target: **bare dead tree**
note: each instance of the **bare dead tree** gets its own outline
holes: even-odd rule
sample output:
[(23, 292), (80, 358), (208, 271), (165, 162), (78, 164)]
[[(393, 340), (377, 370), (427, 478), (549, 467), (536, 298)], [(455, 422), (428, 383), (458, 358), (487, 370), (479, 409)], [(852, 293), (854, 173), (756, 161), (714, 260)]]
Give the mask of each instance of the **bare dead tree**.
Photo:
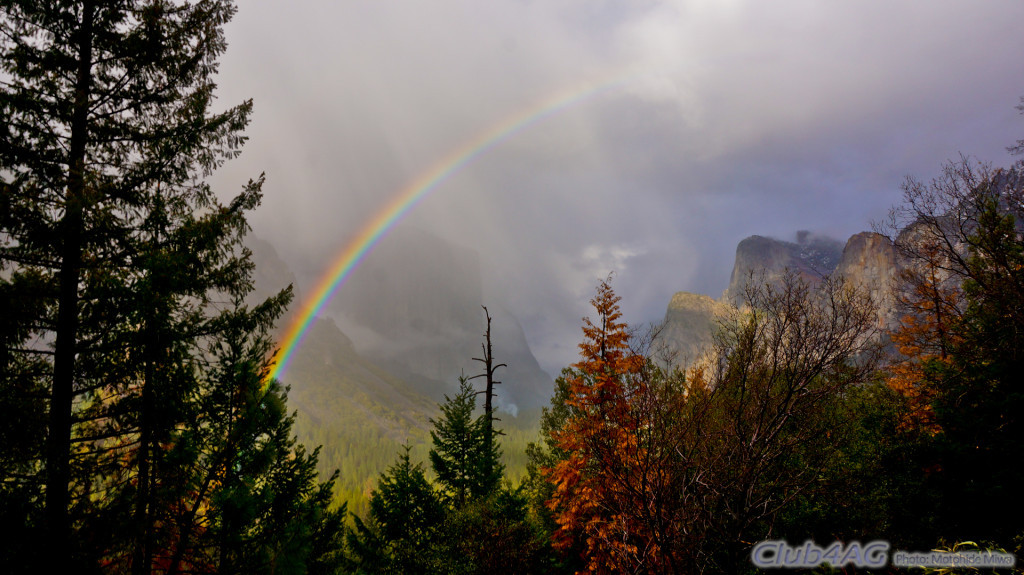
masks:
[[(482, 358), (473, 358), (474, 361), (481, 362), (484, 366), (484, 372), (474, 376), (469, 379), (485, 378), (485, 389), (476, 393), (485, 395), (484, 409), (487, 422), (487, 429), (488, 439), (494, 435), (493, 422), (500, 419), (494, 417), (494, 410), (493, 399), (495, 395), (494, 387), (502, 383), (496, 380), (494, 376), (497, 369), (503, 367), (507, 368), (507, 364), (503, 363), (495, 364), (493, 359), (491, 333), (491, 318), (487, 306), (481, 306), (485, 312), (486, 324), (486, 330), (484, 334), (484, 343), (482, 343)], [(498, 435), (502, 434), (499, 430)]]

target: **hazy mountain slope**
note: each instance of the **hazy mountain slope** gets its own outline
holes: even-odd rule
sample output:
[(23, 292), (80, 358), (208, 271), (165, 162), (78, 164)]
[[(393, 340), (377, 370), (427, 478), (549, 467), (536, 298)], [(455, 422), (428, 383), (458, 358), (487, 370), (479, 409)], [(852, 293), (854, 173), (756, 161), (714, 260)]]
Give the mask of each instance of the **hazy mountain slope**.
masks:
[[(295, 431), (301, 443), (311, 447), (321, 446), (320, 471), (325, 478), (336, 469), (340, 470), (337, 495), (340, 501), (349, 501), (354, 510), (359, 510), (365, 503), (378, 475), (388, 467), (405, 442), (422, 446), (428, 441), (429, 418), (436, 416), (437, 401), (417, 391), (405, 381), (356, 352), (350, 339), (330, 320), (319, 319), (314, 322), (280, 379), (290, 387), (289, 406), (297, 412)], [(246, 245), (252, 250), (255, 269), (255, 289), (248, 299), (250, 303), (262, 300), (295, 281), (294, 275), (269, 243), (250, 236)], [(279, 339), (302, 303), (301, 294), (297, 294), (288, 315), (279, 321)]]
[[(423, 395), (406, 382), (356, 352), (347, 337), (328, 319), (320, 319), (313, 324), (302, 346), (298, 349), (286, 375), (286, 380), (292, 383), (289, 399), (291, 407), (297, 411), (296, 432), (299, 440), (309, 446), (321, 446), (320, 471), (326, 477), (336, 469), (340, 471), (337, 493), (338, 500), (347, 502), (350, 510), (363, 514), (371, 490), (376, 487), (378, 476), (392, 464), (405, 445), (412, 447), (413, 461), (426, 461), (430, 443), (431, 418), (439, 417), (438, 401)], [(525, 444), (537, 440), (538, 420), (535, 412), (519, 418), (500, 412), (499, 428), (507, 431), (501, 440), (510, 479), (518, 479), (525, 472)]]
[(428, 428), (427, 418), (432, 415), (436, 407), (436, 402), (420, 394), (379, 366), (356, 353), (349, 339), (328, 319), (317, 319), (306, 335), (303, 345), (298, 348), (286, 374), (286, 380), (291, 382), (291, 401), (312, 424), (339, 430), (354, 430), (369, 425), (379, 429), (383, 436), (402, 442), (408, 437)]
[(350, 342), (331, 321), (320, 319), (312, 326), (302, 346), (298, 348), (283, 380), (290, 383), (289, 404), (298, 412), (296, 430), (299, 441), (310, 446), (321, 446), (320, 470), (326, 477), (336, 468), (341, 472), (338, 493), (340, 498), (358, 506), (365, 500), (378, 475), (390, 465), (403, 444), (424, 444), (428, 437), (429, 418), (436, 416), (437, 403), (409, 388), (407, 384), (355, 352)]
[[(348, 502), (350, 511), (363, 512), (371, 489), (405, 444), (412, 446), (414, 460), (425, 460), (430, 441), (430, 418), (437, 418), (446, 388), (446, 383), (405, 370), (406, 363), (372, 358), (356, 350), (351, 339), (330, 319), (316, 319), (280, 379), (291, 388), (288, 405), (298, 413), (295, 428), (299, 441), (310, 447), (321, 446), (320, 471), (326, 477), (339, 468), (338, 500)], [(500, 310), (494, 309), (494, 341), (506, 342), (510, 350), (495, 347), (499, 360), (510, 364), (510, 370), (499, 370), (499, 378), (507, 383), (499, 387), (499, 407), (505, 405), (505, 389), (514, 388), (520, 373), (540, 370), (515, 319)], [(294, 275), (269, 243), (251, 237), (247, 241), (256, 266), (255, 289), (248, 299), (251, 304), (267, 297), (294, 282)], [(465, 323), (471, 315), (474, 329), (465, 329), (463, 349), (451, 350), (452, 335), (432, 341), (425, 336), (426, 349), (404, 348), (411, 366), (417, 365), (410, 359), (438, 354), (432, 359), (439, 367), (442, 361), (456, 362), (456, 355), (468, 365), (474, 355), (479, 356), (480, 337), (484, 328), (482, 309), (466, 304)], [(525, 468), (523, 453), (527, 442), (536, 439), (537, 409), (518, 418), (504, 412), (499, 427), (508, 432), (502, 439), (510, 477), (519, 477)], [(425, 294), (425, 301), (407, 301), (403, 304), (413, 321), (428, 336), (427, 326), (447, 323), (450, 331), (456, 322), (444, 322), (445, 314), (438, 312), (442, 297)], [(395, 316), (388, 319), (395, 327), (389, 339), (411, 347), (411, 338), (403, 338), (404, 322)], [(279, 334), (283, 332), (303, 301), (297, 296), (288, 316), (279, 322)], [(406, 288), (394, 288), (399, 295)], [(516, 364), (506, 358), (518, 357)], [(551, 383), (545, 391), (550, 395)]]
[(510, 366), (498, 374), (505, 383), (500, 389), (499, 404), (513, 409), (534, 407), (546, 404), (553, 388), (553, 380), (541, 368), (530, 350), (520, 324), (497, 303), (485, 301), (478, 255), (474, 251), (453, 245), (431, 234), (413, 229), (401, 229), (389, 235), (351, 277), (331, 304), (330, 311), (344, 331), (351, 336), (358, 351), (414, 384), (422, 392), (437, 399), (456, 390), (459, 374), (473, 375), (480, 372), (479, 364), (471, 359), (479, 356), (486, 323), (481, 305), (487, 305), (493, 318), (492, 338), (496, 360)]
[[(295, 276), (270, 243), (251, 234), (244, 239), (246, 245), (252, 253), (252, 261), (254, 265), (253, 276), (253, 291), (246, 297), (246, 302), (251, 305), (277, 294), (281, 290), (292, 285), (295, 298), (288, 311), (292, 314), (297, 307), (297, 302), (301, 301)], [(286, 325), (286, 321), (281, 320), (278, 325)]]

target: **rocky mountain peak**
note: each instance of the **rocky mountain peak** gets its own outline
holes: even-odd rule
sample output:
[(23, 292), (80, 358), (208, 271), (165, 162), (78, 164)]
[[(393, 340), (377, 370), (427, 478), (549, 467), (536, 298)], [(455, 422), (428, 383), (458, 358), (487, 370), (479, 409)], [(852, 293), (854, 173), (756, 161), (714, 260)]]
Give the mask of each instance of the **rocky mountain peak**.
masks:
[(752, 278), (769, 283), (778, 281), (787, 269), (796, 272), (806, 281), (813, 284), (819, 282), (820, 278), (833, 272), (839, 263), (844, 247), (842, 243), (832, 238), (804, 230), (797, 232), (795, 242), (786, 241), (764, 236), (754, 235), (742, 240), (737, 246), (736, 257), (729, 285), (723, 297), (724, 300), (734, 305), (740, 305), (743, 299), (745, 287)]
[(794, 242), (756, 235), (744, 239), (737, 246), (735, 261), (729, 285), (719, 301), (704, 295), (680, 292), (672, 296), (655, 349), (672, 358), (675, 365), (685, 366), (697, 360), (713, 342), (713, 336), (721, 321), (727, 318), (743, 304), (745, 287), (751, 281), (778, 285), (787, 270), (797, 273), (804, 281), (814, 286), (829, 274), (840, 274), (849, 282), (868, 291), (879, 308), (879, 328), (888, 329), (897, 326), (898, 315), (894, 290), (901, 264), (895, 247), (887, 237), (873, 232), (863, 232), (853, 235), (845, 244), (832, 238), (805, 231), (798, 231)]

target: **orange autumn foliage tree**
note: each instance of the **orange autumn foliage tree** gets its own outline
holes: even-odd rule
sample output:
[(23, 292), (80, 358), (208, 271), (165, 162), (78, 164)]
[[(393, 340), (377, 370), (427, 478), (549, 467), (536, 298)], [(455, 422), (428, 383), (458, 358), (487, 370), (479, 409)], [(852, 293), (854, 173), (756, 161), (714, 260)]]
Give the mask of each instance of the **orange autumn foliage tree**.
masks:
[(898, 303), (905, 312), (901, 318), (899, 325), (890, 335), (899, 352), (905, 359), (891, 366), (888, 386), (906, 398), (908, 411), (903, 415), (901, 426), (906, 430), (918, 430), (933, 434), (942, 430), (936, 420), (932, 404), (942, 368), (950, 362), (950, 350), (959, 339), (956, 335), (956, 326), (959, 321), (963, 304), (963, 292), (958, 283), (944, 268), (941, 251), (934, 241), (919, 239), (916, 260), (900, 271), (899, 277), (904, 289), (898, 296)]
[[(577, 544), (583, 548), (587, 569), (594, 573), (632, 572), (639, 564), (652, 571), (673, 571), (670, 565), (675, 559), (671, 544), (679, 538), (672, 531), (679, 523), (672, 515), (678, 510), (679, 492), (673, 488), (673, 450), (666, 426), (656, 424), (657, 414), (665, 414), (675, 406), (654, 399), (649, 363), (645, 355), (633, 349), (628, 325), (622, 321), (619, 300), (605, 279), (591, 303), (598, 313), (598, 320), (584, 319), (580, 361), (566, 371), (569, 394), (566, 404), (572, 413), (562, 428), (552, 434), (558, 448), (567, 454), (552, 467), (544, 470), (555, 491), (548, 503), (558, 527), (554, 535), (556, 549), (567, 550)], [(684, 395), (676, 392), (670, 395), (682, 401)]]

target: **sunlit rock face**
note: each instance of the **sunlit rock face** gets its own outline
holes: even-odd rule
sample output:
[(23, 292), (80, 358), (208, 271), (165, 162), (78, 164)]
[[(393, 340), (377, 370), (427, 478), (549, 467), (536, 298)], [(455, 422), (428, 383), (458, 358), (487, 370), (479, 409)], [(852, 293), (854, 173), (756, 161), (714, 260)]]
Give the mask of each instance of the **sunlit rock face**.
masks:
[(742, 305), (744, 298), (744, 292), (748, 282), (755, 281), (777, 286), (787, 269), (796, 273), (811, 285), (818, 283), (822, 277), (833, 272), (839, 263), (843, 249), (843, 244), (835, 239), (802, 231), (797, 233), (796, 242), (791, 242), (755, 235), (742, 240), (737, 247), (735, 261), (729, 285), (723, 299), (734, 305)]
[(706, 295), (683, 292), (677, 292), (671, 299), (662, 325), (655, 342), (654, 349), (656, 355), (661, 354), (665, 363), (674, 366), (689, 366), (699, 361), (704, 353), (713, 343), (713, 337), (721, 322), (727, 320), (735, 310), (729, 303), (718, 301)]
[(879, 327), (885, 330), (896, 328), (898, 315), (896, 306), (895, 289), (900, 266), (896, 248), (888, 238), (880, 234), (871, 232), (862, 232), (850, 237), (844, 249), (836, 273), (842, 276), (849, 282), (867, 291), (878, 308)]

